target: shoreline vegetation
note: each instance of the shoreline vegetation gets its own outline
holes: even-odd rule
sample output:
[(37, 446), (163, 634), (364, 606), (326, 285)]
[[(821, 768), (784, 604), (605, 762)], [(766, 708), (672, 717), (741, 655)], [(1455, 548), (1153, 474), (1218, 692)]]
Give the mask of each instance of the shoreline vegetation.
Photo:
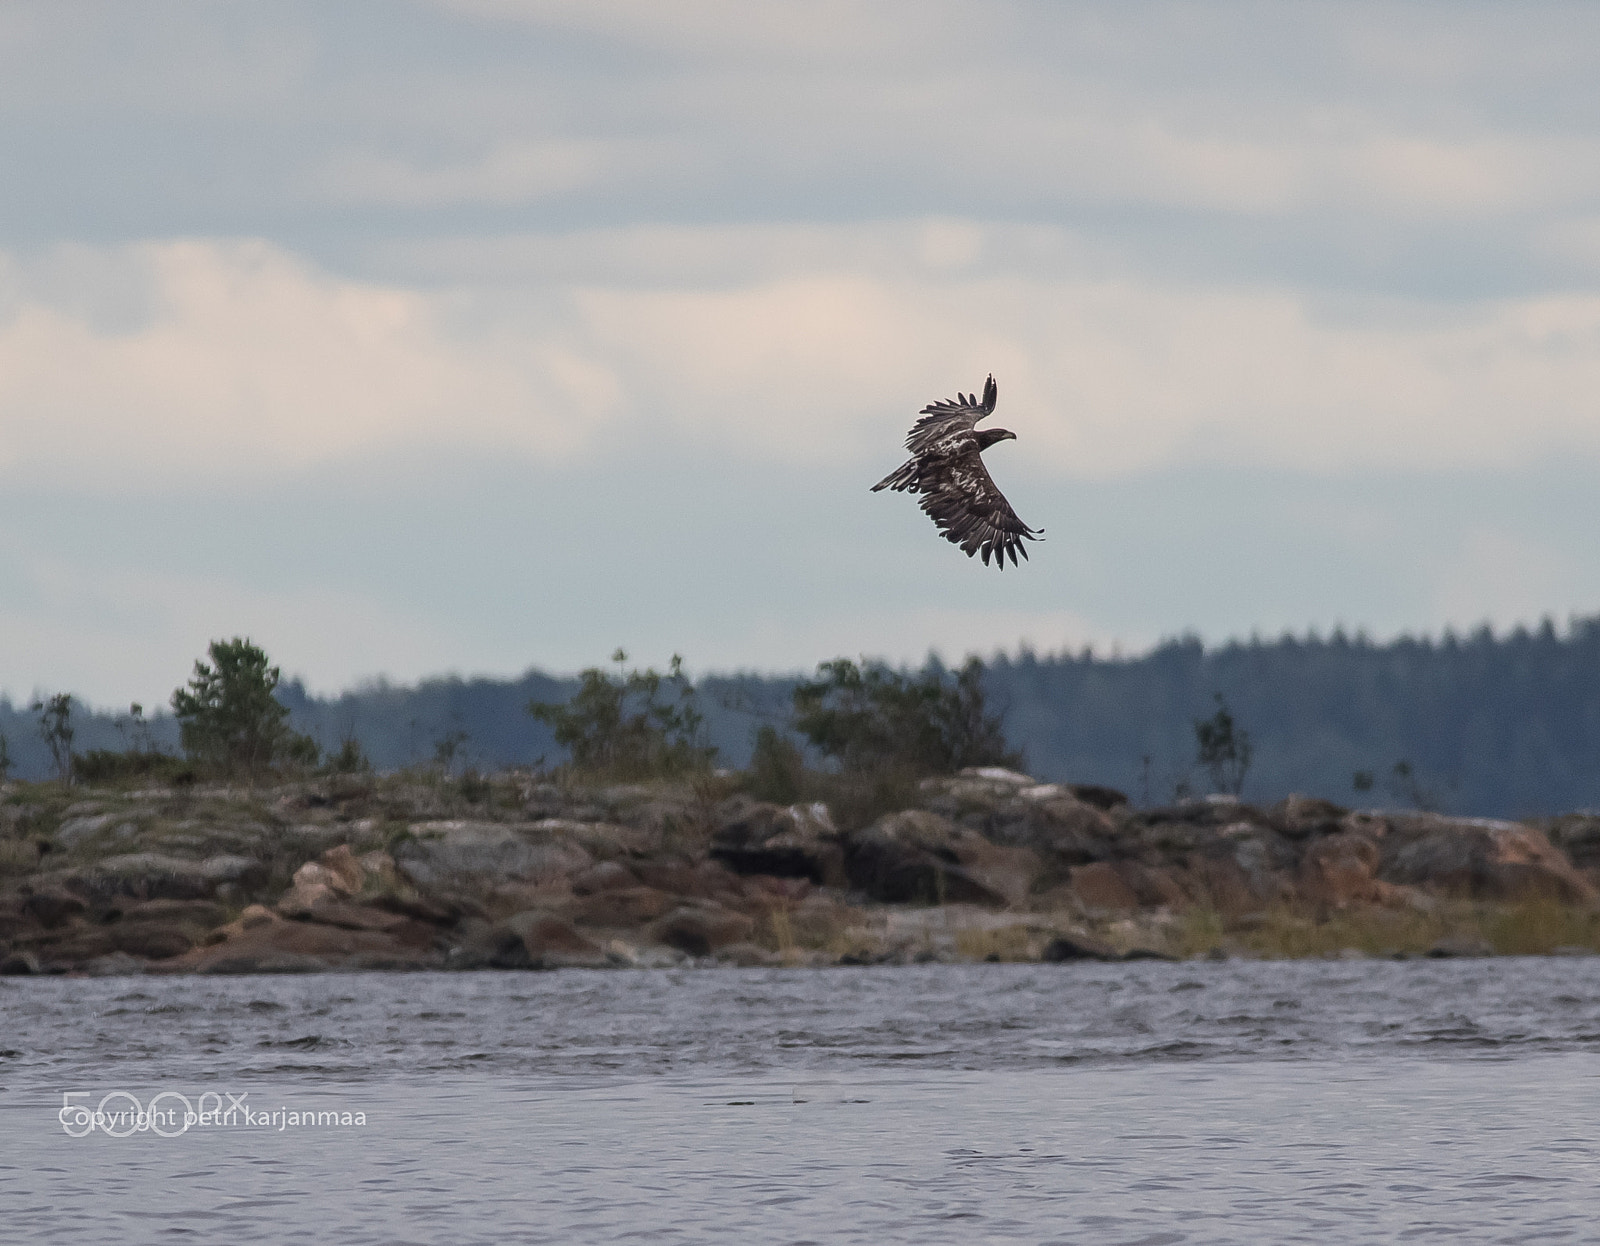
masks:
[(1195, 767), (1219, 794), (1142, 807), (1109, 786), (1041, 782), (1027, 774), (985, 701), (982, 664), (913, 674), (837, 658), (794, 688), (791, 713), (756, 730), (748, 768), (717, 770), (694, 689), (676, 656), (666, 674), (628, 668), (619, 649), (612, 670), (589, 669), (568, 701), (527, 705), (569, 755), (564, 765), (487, 772), (458, 765), (456, 737), (441, 743), (433, 766), (376, 774), (351, 736), (331, 755), (290, 727), (266, 653), (241, 637), (215, 643), (171, 702), (182, 729), (182, 758), (152, 746), (138, 706), (129, 748), (76, 753), (71, 699), (61, 694), (35, 706), (59, 777), (47, 782), (0, 782), (0, 974), (245, 973), (332, 970), (825, 965), (1322, 956), (1463, 956), (1600, 952), (1600, 813), (1514, 823), (1413, 810), (1355, 809), (1300, 795), (1263, 808), (1240, 799), (1255, 746), (1219, 694), (1212, 717), (1194, 722)]

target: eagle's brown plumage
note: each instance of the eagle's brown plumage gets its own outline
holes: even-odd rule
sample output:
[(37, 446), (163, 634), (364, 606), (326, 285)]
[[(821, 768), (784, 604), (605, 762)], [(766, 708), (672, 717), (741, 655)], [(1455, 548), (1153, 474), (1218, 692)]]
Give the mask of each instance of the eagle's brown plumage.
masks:
[(920, 504), (947, 540), (960, 546), (969, 557), (980, 552), (986, 565), (993, 555), (996, 566), (1003, 568), (1007, 554), (1017, 566), (1017, 555), (1028, 556), (1023, 540), (1038, 540), (1043, 532), (1023, 524), (992, 480), (981, 458), (982, 451), (1000, 440), (1015, 439), (1015, 434), (1003, 429), (977, 431), (976, 424), (995, 410), (998, 389), (992, 375), (987, 379), (981, 403), (975, 395), (957, 395), (956, 399), (933, 403), (923, 408), (905, 443), (913, 457), (872, 488), (920, 493)]

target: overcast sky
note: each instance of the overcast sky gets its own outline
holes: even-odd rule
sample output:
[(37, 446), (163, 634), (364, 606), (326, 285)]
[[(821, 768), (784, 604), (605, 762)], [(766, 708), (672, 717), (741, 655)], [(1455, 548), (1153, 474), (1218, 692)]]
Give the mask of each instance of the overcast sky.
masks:
[[(1133, 651), (1185, 630), (1213, 639), (1342, 625), (1378, 636), (1600, 611), (1600, 7), (1589, 4), (673, 3), (513, 0), (241, 4), (6, 0), (0, 21), (0, 688), (15, 698), (66, 688), (100, 705), (162, 703), (212, 637), (247, 633), (318, 691), (377, 676), (577, 670), (622, 645), (651, 662), (681, 651), (695, 670), (797, 670), (842, 653), (909, 659), (1031, 645)], [(894, 465), (917, 407), (980, 386), (992, 370), (1001, 388), (996, 423), (1019, 434), (985, 456), (1020, 515), (1048, 535), (1021, 569), (996, 573), (944, 543), (908, 497), (867, 492)]]

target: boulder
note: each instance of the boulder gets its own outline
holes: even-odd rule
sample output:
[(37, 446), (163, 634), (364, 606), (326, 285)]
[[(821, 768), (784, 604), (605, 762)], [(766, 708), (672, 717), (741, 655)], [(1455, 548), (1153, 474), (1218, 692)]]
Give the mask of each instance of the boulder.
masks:
[(1293, 892), (1292, 873), (1298, 863), (1296, 850), (1291, 842), (1277, 832), (1262, 818), (1227, 822), (1217, 832), (1217, 842), (1222, 850), (1231, 856), (1254, 896), (1260, 901), (1275, 902), (1291, 899)]
[(258, 905), (252, 905), (234, 922), (214, 933), (221, 939), (151, 966), (153, 972), (249, 973), (302, 972), (329, 969), (385, 969), (438, 967), (443, 959), (424, 944), (431, 941), (431, 932), (422, 927), (415, 938), (405, 939), (400, 932), (348, 929), (319, 923), (286, 919)]
[[(219, 924), (225, 915), (222, 906), (211, 901), (160, 899), (136, 903), (107, 911), (95, 933), (110, 938), (113, 956), (118, 954), (138, 957), (142, 960), (163, 960), (183, 954), (204, 940), (208, 932)], [(93, 948), (78, 947), (73, 950), (81, 960), (104, 959), (95, 940)], [(54, 954), (62, 957), (69, 949), (59, 947)]]
[(1600, 814), (1588, 812), (1564, 815), (1548, 820), (1543, 827), (1551, 844), (1564, 852), (1575, 868), (1585, 872), (1591, 882), (1600, 882)]
[(131, 821), (114, 813), (87, 813), (64, 818), (54, 834), (54, 841), (59, 848), (68, 851), (95, 838), (108, 829), (115, 828), (114, 837), (120, 839), (132, 838), (137, 829)]
[(386, 850), (371, 850), (356, 858), (360, 866), (363, 889), (375, 887), (385, 890), (392, 890), (401, 884), (394, 859)]
[(1105, 862), (1097, 862), (1072, 868), (1070, 872), (1071, 888), (1076, 898), (1085, 908), (1101, 910), (1130, 910), (1139, 907), (1138, 895), (1112, 864)]
[(152, 960), (163, 960), (183, 954), (195, 946), (198, 940), (183, 923), (171, 921), (118, 922), (110, 931), (115, 952)]
[(568, 878), (595, 863), (592, 855), (578, 843), (561, 833), (561, 828), (542, 828), (533, 824), (508, 825), (457, 821), (422, 823), (412, 827), (412, 837), (401, 840), (391, 851), (399, 872), (421, 889), (434, 892), (479, 891), (513, 880), (540, 884)]
[(1046, 944), (1041, 953), (1041, 960), (1053, 963), (1087, 960), (1102, 961), (1116, 961), (1122, 959), (1120, 954), (1108, 944), (1086, 935), (1074, 934), (1062, 934), (1054, 937)]
[[(1256, 910), (1278, 898), (1282, 892), (1275, 886), (1270, 893), (1263, 894), (1256, 884), (1271, 881), (1261, 876), (1251, 877), (1232, 856), (1195, 855), (1190, 857), (1185, 872), (1186, 889), (1202, 904), (1224, 914), (1236, 914)], [(1282, 890), (1289, 889), (1286, 880)]]
[(365, 871), (348, 844), (341, 844), (324, 852), (317, 860), (304, 863), (296, 872), (293, 880), (295, 885), (308, 887), (321, 885), (342, 896), (354, 895), (362, 889)]
[(743, 893), (749, 901), (768, 906), (775, 901), (787, 904), (802, 901), (814, 891), (813, 886), (808, 880), (801, 878), (782, 878), (765, 875), (751, 875), (742, 880)]
[(88, 907), (82, 898), (60, 887), (49, 887), (31, 891), (23, 897), (19, 907), (22, 913), (47, 929), (59, 927), (71, 919), (84, 913)]
[(71, 923), (25, 940), (27, 949), (35, 953), (49, 970), (64, 971), (86, 961), (118, 950), (113, 928), (76, 918)]
[(1034, 785), (1036, 781), (1031, 776), (1005, 767), (994, 766), (968, 767), (957, 772), (961, 778), (980, 781), (1001, 786), (1022, 787)]
[(352, 930), (368, 930), (386, 932), (401, 932), (412, 926), (414, 919), (402, 914), (364, 904), (359, 904), (331, 897), (311, 905), (301, 912), (285, 912), (286, 916)]
[(1072, 868), (1069, 875), (1074, 896), (1087, 908), (1126, 909), (1138, 907), (1182, 908), (1189, 903), (1189, 897), (1168, 869), (1149, 866), (1137, 861), (1124, 859), (1111, 862), (1099, 862)]
[(641, 882), (651, 887), (680, 896), (693, 897), (738, 905), (744, 892), (739, 877), (717, 861), (707, 860), (692, 863), (683, 859), (667, 858), (636, 862), (633, 868)]
[(1105, 786), (1090, 784), (1067, 784), (1067, 789), (1071, 795), (1080, 801), (1103, 811), (1108, 811), (1131, 803), (1128, 796), (1119, 790)]
[(963, 870), (980, 885), (1000, 897), (1009, 905), (1020, 905), (1025, 903), (1046, 870), (1039, 854), (1028, 848), (995, 845), (977, 833), (962, 829), (948, 847)]
[(651, 925), (647, 932), (650, 941), (677, 949), (692, 956), (707, 956), (731, 944), (749, 941), (754, 932), (755, 923), (752, 918), (706, 902), (682, 904)]
[(978, 833), (998, 845), (1032, 849), (1046, 861), (1062, 868), (1109, 856), (1109, 843), (1118, 835), (1118, 827), (1106, 808), (1122, 809), (1112, 789), (1084, 788), (1095, 800), (1082, 799), (1070, 786), (1037, 783), (1029, 777), (998, 768), (967, 769), (954, 779), (928, 779), (920, 785), (927, 810)]
[(42, 973), (41, 963), (35, 954), (26, 950), (17, 950), (0, 957), (0, 976), (22, 976)]
[(200, 860), (144, 852), (114, 856), (60, 874), (58, 884), (89, 901), (92, 905), (103, 906), (125, 899), (189, 899), (233, 895), (266, 879), (266, 865), (252, 858), (223, 853)]
[(1341, 821), (1349, 811), (1327, 800), (1298, 794), (1292, 794), (1267, 811), (1268, 821), (1278, 833), (1295, 840), (1336, 833), (1341, 830)]
[(579, 898), (571, 908), (572, 920), (579, 925), (604, 928), (636, 927), (660, 917), (672, 907), (675, 901), (671, 894), (654, 887), (636, 885), (631, 887), (598, 892)]
[(124, 905), (120, 910), (120, 920), (127, 923), (148, 922), (170, 922), (186, 924), (196, 931), (207, 931), (222, 923), (226, 916), (226, 906), (210, 900), (180, 900), (159, 899)]
[(281, 914), (293, 918), (324, 920), (331, 924), (368, 929), (390, 928), (383, 923), (391, 914), (382, 914), (345, 902), (364, 891), (370, 878), (374, 884), (395, 887), (399, 882), (393, 861), (386, 852), (376, 851), (357, 858), (348, 844), (341, 844), (322, 853), (318, 859), (304, 863), (295, 872), (291, 886), (278, 901), (277, 908)]
[(1377, 877), (1382, 854), (1379, 844), (1369, 835), (1357, 832), (1339, 831), (1320, 837), (1309, 844), (1302, 857), (1299, 875), (1299, 891), (1304, 898), (1324, 908), (1339, 909), (1365, 904), (1392, 904), (1402, 901), (1406, 894), (1404, 889)]
[(0, 896), (0, 945), (22, 933), (36, 929), (40, 924), (39, 920), (24, 910), (23, 903), (27, 897), (23, 895)]
[(1494, 900), (1550, 899), (1587, 904), (1597, 898), (1596, 889), (1540, 831), (1530, 825), (1486, 819), (1454, 819), (1435, 814), (1386, 814), (1389, 832), (1384, 841), (1380, 872), (1385, 881), (1422, 886), (1451, 895)]
[(292, 918), (308, 918), (315, 909), (322, 906), (338, 903), (341, 895), (325, 883), (310, 881), (303, 877), (303, 871), (297, 871), (294, 883), (278, 901), (276, 908), (284, 916)]
[(602, 861), (574, 875), (571, 888), (576, 895), (585, 896), (607, 891), (620, 890), (636, 887), (640, 884), (637, 875), (617, 861)]
[(601, 811), (595, 811), (597, 820), (585, 820), (568, 817), (546, 817), (531, 823), (533, 834), (559, 842), (578, 845), (598, 861), (645, 855), (657, 848), (647, 830), (618, 823), (598, 820)]
[(1482, 958), (1495, 956), (1494, 946), (1481, 937), (1469, 936), (1447, 936), (1434, 943), (1427, 952), (1426, 957), (1435, 959), (1456, 958)]
[(759, 874), (806, 879), (817, 885), (842, 885), (845, 880), (844, 855), (836, 828), (826, 804), (780, 806), (738, 797), (719, 810), (718, 825), (711, 838), (710, 855), (739, 874)]
[[(539, 910), (530, 910), (512, 916), (496, 927), (493, 936), (497, 953), (490, 962), (495, 968), (525, 968), (546, 969), (568, 967), (605, 967), (610, 961), (604, 949), (578, 932), (570, 923), (551, 913)], [(514, 944), (506, 938), (506, 933), (514, 937)]]
[(1022, 790), (1015, 811), (996, 811), (1011, 816), (998, 820), (988, 833), (997, 843), (1029, 848), (1064, 868), (1103, 859), (1111, 853), (1111, 845), (1118, 837), (1118, 826), (1106, 810), (1075, 796), (1070, 790), (1049, 785)]
[(962, 840), (983, 838), (929, 811), (913, 810), (885, 815), (867, 828), (846, 838), (846, 867), (850, 883), (873, 898), (890, 903), (942, 904), (950, 901), (1002, 906), (1009, 900), (960, 863), (960, 848), (964, 846), (971, 852), (981, 851)]

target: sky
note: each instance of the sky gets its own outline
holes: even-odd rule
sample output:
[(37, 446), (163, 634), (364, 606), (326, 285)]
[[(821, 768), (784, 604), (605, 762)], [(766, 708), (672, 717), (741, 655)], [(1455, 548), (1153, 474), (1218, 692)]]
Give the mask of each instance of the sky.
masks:
[[(1600, 7), (1588, 4), (1040, 3), (463, 0), (255, 4), (6, 0), (0, 21), (0, 690), (14, 699), (65, 689), (99, 706), (162, 704), (212, 638), (246, 634), (318, 692), (369, 679), (578, 670), (621, 648), (658, 665), (678, 651), (693, 671), (798, 671), (843, 653), (909, 661), (1018, 648), (1133, 653), (1181, 632), (1214, 640), (1341, 627), (1376, 637), (1600, 612)], [(909, 497), (867, 491), (903, 459), (901, 440), (922, 404), (979, 389), (991, 371), (1000, 386), (996, 424), (1018, 434), (985, 456), (1020, 517), (1047, 534), (1024, 566), (998, 573), (943, 542)]]

